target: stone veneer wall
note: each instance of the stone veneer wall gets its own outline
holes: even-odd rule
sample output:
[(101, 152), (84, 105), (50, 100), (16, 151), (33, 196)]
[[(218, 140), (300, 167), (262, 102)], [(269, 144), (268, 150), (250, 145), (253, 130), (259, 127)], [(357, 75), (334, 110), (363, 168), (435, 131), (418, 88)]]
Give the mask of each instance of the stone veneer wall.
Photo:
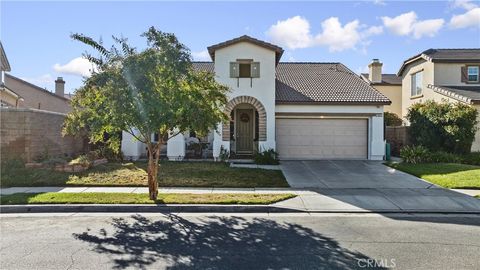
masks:
[(41, 110), (29, 109), (2, 108), (0, 112), (1, 116), (0, 129), (0, 148), (2, 160), (14, 158), (21, 158), (26, 162), (30, 162), (37, 157), (47, 153), (51, 157), (61, 157), (67, 155), (72, 156), (86, 151), (87, 144), (84, 138), (80, 137), (67, 136), (63, 137), (61, 133), (65, 114)]

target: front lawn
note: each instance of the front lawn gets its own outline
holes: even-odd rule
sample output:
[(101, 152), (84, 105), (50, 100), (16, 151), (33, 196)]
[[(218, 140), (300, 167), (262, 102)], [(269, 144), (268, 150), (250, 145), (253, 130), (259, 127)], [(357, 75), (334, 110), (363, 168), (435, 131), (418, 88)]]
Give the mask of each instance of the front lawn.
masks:
[(419, 164), (397, 163), (387, 164), (394, 168), (416, 176), (435, 184), (447, 188), (459, 188), (480, 189), (480, 166), (452, 163), (433, 163)]
[[(160, 163), (159, 176), (159, 187), (222, 187), (241, 188), (264, 187), (289, 187), (281, 171), (243, 168), (232, 168), (223, 163), (205, 162), (169, 162), (165, 161)], [(97, 166), (87, 171), (79, 173), (74, 173), (58, 172), (47, 169), (35, 169), (25, 168), (21, 166), (2, 166), (1, 175), (1, 187), (22, 186), (147, 186), (147, 182), (146, 163), (144, 162), (128, 163), (109, 163)]]
[(49, 193), (20, 193), (9, 195), (1, 196), (0, 201), (2, 205), (30, 204), (242, 204), (244, 205), (257, 204), (265, 205), (296, 197), (292, 194), (225, 194), (221, 193), (213, 194), (184, 194), (180, 193), (176, 194), (159, 194), (157, 201), (150, 200), (148, 194), (118, 193), (57, 193), (51, 192)]

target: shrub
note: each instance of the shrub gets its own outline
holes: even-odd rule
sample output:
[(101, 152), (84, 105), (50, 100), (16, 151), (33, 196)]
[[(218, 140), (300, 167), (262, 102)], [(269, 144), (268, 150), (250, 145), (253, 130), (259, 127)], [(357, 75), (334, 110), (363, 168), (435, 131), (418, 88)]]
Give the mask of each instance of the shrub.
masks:
[(427, 101), (423, 103), (416, 103), (410, 107), (407, 116), (410, 123), (410, 137), (414, 145), (421, 145), (433, 151), (437, 151), (441, 150), (452, 153), (463, 154), (469, 152), (476, 133), (477, 116), (478, 112), (474, 107), (459, 103), (455, 104), (449, 103), (439, 103), (432, 101)]
[(462, 159), (461, 157), (455, 154), (441, 151), (435, 151), (437, 152), (429, 153), (430, 158), (429, 162), (436, 163), (461, 163)]
[(422, 146), (404, 146), (400, 151), (400, 155), (404, 162), (409, 163), (416, 164), (423, 163), (427, 163), (431, 161), (431, 154), (428, 150), (428, 149)]
[(254, 161), (256, 164), (265, 165), (278, 165), (279, 163), (278, 157), (278, 153), (273, 150), (274, 149), (268, 149), (270, 150), (265, 150), (261, 152), (258, 152), (254, 154)]
[(230, 156), (230, 152), (226, 149), (222, 145), (220, 149), (220, 152), (219, 157), (222, 162), (224, 162), (228, 160)]
[(388, 112), (384, 112), (384, 121), (386, 126), (401, 126), (403, 123), (402, 119), (396, 114), (394, 113)]
[(472, 152), (467, 154), (466, 154), (462, 157), (462, 161), (461, 162), (466, 164), (475, 165), (480, 165), (480, 152)]
[(69, 164), (79, 164), (83, 166), (88, 167), (91, 165), (91, 161), (87, 155), (80, 155), (75, 159), (71, 160)]

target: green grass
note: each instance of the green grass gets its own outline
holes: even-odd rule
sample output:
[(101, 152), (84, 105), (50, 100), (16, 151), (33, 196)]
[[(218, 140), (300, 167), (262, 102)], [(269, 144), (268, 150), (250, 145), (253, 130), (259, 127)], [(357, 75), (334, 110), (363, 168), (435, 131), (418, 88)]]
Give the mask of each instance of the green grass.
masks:
[(10, 195), (1, 196), (0, 201), (2, 205), (31, 204), (244, 204), (242, 205), (259, 204), (266, 205), (295, 197), (297, 195), (289, 194), (225, 194), (221, 193), (213, 194), (185, 194), (181, 193), (163, 194), (159, 194), (157, 202), (150, 200), (147, 194), (119, 193), (61, 193), (50, 192), (46, 193), (18, 193)]
[(480, 166), (453, 163), (419, 164), (395, 163), (387, 164), (394, 168), (416, 176), (435, 184), (447, 188), (459, 188), (480, 189)]
[[(22, 186), (147, 186), (146, 162), (136, 162), (134, 163), (109, 163), (97, 166), (87, 171), (79, 173), (74, 173), (58, 172), (48, 169), (29, 169), (19, 166), (12, 166), (2, 165), (1, 176), (1, 187)], [(159, 172), (159, 185), (162, 187), (228, 187), (232, 188), (273, 187), (289, 187), (281, 171), (243, 168), (230, 168), (227, 164), (210, 162), (161, 162)]]

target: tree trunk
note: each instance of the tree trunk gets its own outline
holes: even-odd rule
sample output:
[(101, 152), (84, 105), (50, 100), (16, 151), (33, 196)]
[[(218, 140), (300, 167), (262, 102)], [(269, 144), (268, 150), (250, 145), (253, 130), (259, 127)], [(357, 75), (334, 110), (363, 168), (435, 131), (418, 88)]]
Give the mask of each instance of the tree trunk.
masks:
[(149, 196), (151, 200), (156, 200), (158, 195), (158, 184), (157, 180), (158, 166), (158, 159), (156, 154), (157, 150), (157, 147), (152, 147), (152, 145), (148, 145), (149, 154), (148, 155), (148, 164), (147, 168), (148, 180), (149, 192)]

